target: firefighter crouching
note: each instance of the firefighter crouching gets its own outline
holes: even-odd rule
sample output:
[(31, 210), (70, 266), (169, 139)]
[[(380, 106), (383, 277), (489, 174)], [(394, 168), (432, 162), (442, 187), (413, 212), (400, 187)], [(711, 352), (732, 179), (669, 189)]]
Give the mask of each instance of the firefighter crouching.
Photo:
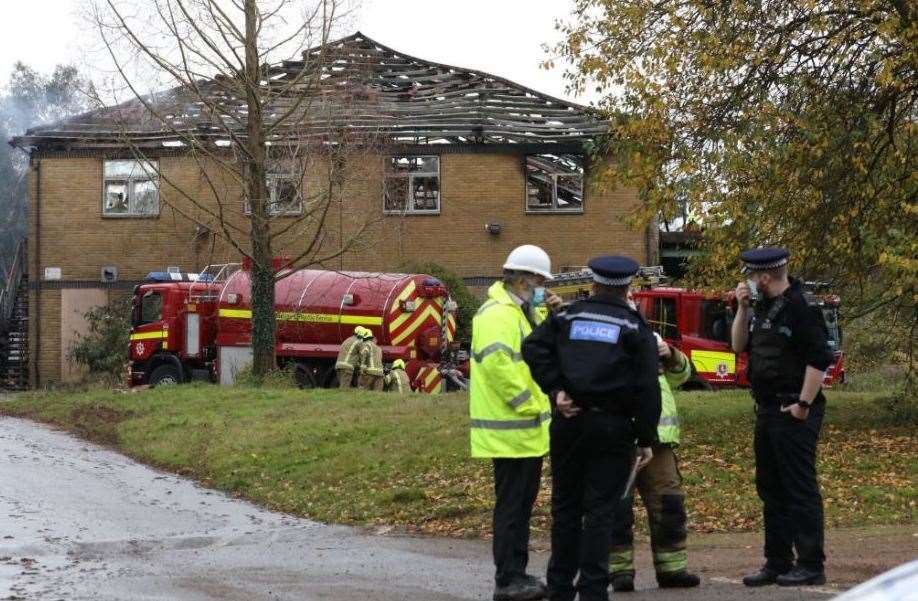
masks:
[[(551, 424), (552, 520), (552, 549), (546, 578), (551, 601), (572, 601), (578, 593), (580, 601), (608, 601), (609, 563), (614, 512), (634, 465), (638, 470), (651, 460), (661, 410), (657, 347), (652, 332), (640, 314), (627, 305), (627, 291), (640, 266), (630, 258), (612, 256), (595, 258), (588, 263), (594, 275), (593, 297), (573, 303), (564, 312), (551, 316), (523, 342), (523, 356), (539, 386), (554, 399), (555, 410)], [(635, 464), (635, 438), (640, 450)], [(579, 580), (575, 589), (574, 582), (579, 570)]]
[(371, 332), (362, 326), (359, 326), (354, 329), (354, 334), (346, 339), (342, 344), (339, 351), (336, 362), (335, 367), (339, 384), (339, 388), (352, 388), (355, 383), (357, 374), (355, 373), (357, 368), (359, 358), (359, 354), (363, 341), (368, 335), (372, 337)]
[[(659, 440), (652, 446), (653, 458), (637, 476), (636, 487), (647, 510), (653, 557), (657, 581), (661, 588), (689, 588), (700, 585), (700, 577), (687, 571), (687, 523), (681, 477), (677, 465), (675, 450), (680, 441), (679, 417), (672, 390), (679, 387), (691, 377), (691, 365), (683, 353), (667, 344), (659, 335), (655, 335), (661, 364), (659, 377), (662, 411), (657, 430)], [(616, 512), (609, 567), (613, 590), (617, 592), (634, 591), (633, 496), (629, 495), (621, 500)]]
[(412, 388), (410, 378), (405, 370), (406, 364), (402, 359), (398, 359), (393, 362), (391, 369), (385, 378), (386, 390), (389, 392), (395, 392), (401, 394), (407, 394), (412, 392)]
[(472, 457), (492, 459), (495, 485), (495, 503), (493, 515), (493, 553), (496, 570), (494, 601), (541, 599), (545, 593), (544, 584), (527, 572), (531, 512), (540, 486), (543, 457), (549, 450), (550, 405), (548, 398), (534, 381), (521, 354), (522, 342), (542, 318), (538, 308), (545, 300), (544, 282), (551, 278), (551, 262), (546, 252), (538, 247), (526, 245), (512, 251), (503, 266), (504, 278), (489, 288), (488, 298), (474, 317), (472, 326), (470, 404), (470, 440)]
[(360, 388), (372, 391), (384, 391), (385, 378), (382, 349), (376, 342), (375, 337), (369, 329), (364, 328), (364, 336), (358, 354), (358, 364), (359, 368), (358, 383)]

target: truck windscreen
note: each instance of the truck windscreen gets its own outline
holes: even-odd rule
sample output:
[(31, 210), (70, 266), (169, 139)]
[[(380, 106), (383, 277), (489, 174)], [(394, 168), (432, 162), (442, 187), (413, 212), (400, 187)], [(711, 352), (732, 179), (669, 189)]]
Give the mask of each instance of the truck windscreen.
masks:
[(158, 321), (162, 319), (162, 297), (159, 293), (150, 291), (144, 294), (140, 301), (139, 306), (135, 306), (133, 323), (134, 327)]
[(822, 310), (824, 320), (826, 325), (828, 342), (831, 349), (834, 351), (841, 350), (842, 334), (838, 319), (838, 310), (834, 307), (823, 307)]

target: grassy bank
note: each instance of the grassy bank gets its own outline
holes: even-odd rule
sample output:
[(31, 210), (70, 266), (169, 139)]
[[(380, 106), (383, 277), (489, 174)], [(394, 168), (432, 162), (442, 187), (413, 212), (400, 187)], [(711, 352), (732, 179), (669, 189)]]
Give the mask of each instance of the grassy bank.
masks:
[[(203, 483), (273, 508), (322, 521), (366, 525), (395, 525), (430, 533), (476, 536), (487, 532), (490, 519), (491, 483), (489, 464), (468, 459), (467, 402), (463, 395), (397, 397), (393, 395), (194, 385), (132, 393), (104, 391), (30, 393), (0, 404), (0, 412), (51, 423), (86, 438), (109, 445), (144, 462), (193, 477)], [(892, 424), (877, 407), (870, 393), (831, 392), (820, 462), (828, 523), (840, 526), (913, 523), (918, 495), (918, 449), (914, 424)], [(752, 481), (751, 412), (747, 392), (681, 394), (679, 400), (685, 424), (680, 468), (685, 479), (693, 529), (710, 532), (754, 529), (759, 526), (759, 506)], [(544, 533), (548, 525), (548, 480), (546, 476), (536, 512), (535, 528)]]

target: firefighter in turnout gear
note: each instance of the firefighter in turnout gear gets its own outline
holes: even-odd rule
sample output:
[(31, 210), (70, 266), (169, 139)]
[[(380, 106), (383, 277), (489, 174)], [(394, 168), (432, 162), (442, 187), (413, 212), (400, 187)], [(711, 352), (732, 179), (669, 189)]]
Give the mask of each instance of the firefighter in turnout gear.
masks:
[(360, 347), (358, 357), (358, 366), (359, 370), (358, 381), (359, 388), (374, 391), (384, 391), (385, 379), (382, 348), (377, 345), (375, 337), (369, 329), (364, 328), (365, 336)]
[(471, 456), (492, 460), (495, 486), (495, 503), (493, 515), (493, 553), (496, 570), (494, 601), (512, 601), (543, 598), (545, 587), (537, 578), (527, 574), (530, 521), (532, 510), (540, 485), (542, 462), (549, 449), (550, 402), (534, 380), (521, 354), (523, 341), (543, 318), (539, 309), (543, 304), (560, 305), (561, 300), (553, 295), (546, 297), (544, 283), (551, 278), (551, 264), (548, 255), (538, 247), (527, 245), (513, 250), (505, 262), (503, 280), (492, 285), (488, 292), (488, 298), (473, 319), (470, 384)]
[(391, 369), (385, 379), (387, 391), (402, 394), (407, 394), (412, 392), (412, 388), (410, 378), (405, 370), (406, 364), (402, 359), (398, 359), (392, 363)]
[(823, 507), (816, 469), (816, 451), (826, 402), (821, 390), (826, 371), (835, 358), (827, 342), (827, 332), (822, 314), (808, 306), (799, 281), (788, 277), (789, 252), (782, 248), (760, 248), (741, 253), (749, 281), (738, 284), (736, 291), (738, 306), (732, 329), (732, 348), (737, 353), (749, 351), (747, 373), (756, 407), (754, 442), (757, 491), (763, 503), (766, 564), (757, 572), (742, 579), (747, 586), (762, 586), (776, 583), (783, 586), (815, 585), (824, 583), (824, 524)]
[[(691, 366), (687, 357), (656, 335), (658, 352), (661, 362), (659, 380), (662, 410), (657, 430), (659, 440), (653, 446), (653, 459), (637, 476), (636, 487), (647, 510), (656, 578), (661, 588), (689, 588), (700, 585), (699, 576), (687, 572), (687, 522), (681, 478), (677, 465), (675, 450), (680, 441), (679, 417), (672, 390), (679, 387), (691, 377)], [(617, 592), (634, 591), (633, 495), (621, 499), (616, 513), (609, 567), (613, 590)]]
[[(551, 423), (552, 519), (552, 549), (546, 578), (551, 601), (572, 601), (579, 594), (580, 601), (608, 601), (609, 563), (614, 515), (632, 469), (640, 469), (651, 460), (661, 411), (657, 347), (652, 332), (640, 314), (627, 305), (627, 291), (640, 266), (628, 257), (610, 257), (593, 258), (588, 265), (594, 274), (593, 297), (572, 303), (565, 311), (551, 316), (523, 342), (523, 356), (539, 386), (554, 400), (555, 410)], [(640, 451), (635, 459), (635, 440)]]
[(336, 362), (335, 367), (340, 388), (353, 388), (356, 378), (356, 370), (360, 351), (364, 338), (369, 332), (365, 327), (359, 326), (354, 329), (354, 334), (345, 340), (342, 344), (339, 351)]

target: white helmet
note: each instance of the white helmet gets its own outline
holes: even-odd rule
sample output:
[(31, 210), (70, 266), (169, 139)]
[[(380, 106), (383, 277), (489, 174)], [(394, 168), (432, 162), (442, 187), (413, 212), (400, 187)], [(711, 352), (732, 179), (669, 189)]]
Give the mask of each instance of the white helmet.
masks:
[(551, 262), (547, 253), (540, 247), (533, 245), (524, 245), (516, 248), (510, 253), (503, 267), (504, 270), (527, 272), (542, 276), (549, 280), (553, 279), (551, 271)]

